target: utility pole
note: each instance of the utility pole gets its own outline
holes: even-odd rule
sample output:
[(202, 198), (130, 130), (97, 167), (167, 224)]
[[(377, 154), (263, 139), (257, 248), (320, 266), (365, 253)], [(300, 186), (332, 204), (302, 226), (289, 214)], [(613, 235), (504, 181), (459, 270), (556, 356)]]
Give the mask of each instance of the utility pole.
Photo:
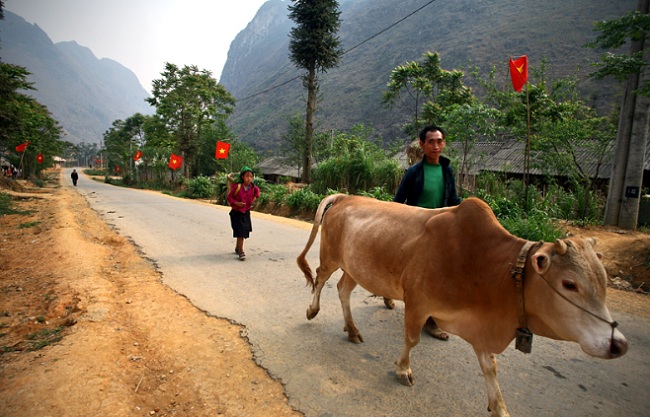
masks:
[[(604, 224), (634, 231), (637, 227), (644, 167), (644, 162), (650, 117), (650, 98), (633, 93), (650, 78), (649, 72), (646, 66), (639, 74), (629, 74), (619, 119), (616, 148), (612, 167), (604, 221)], [(631, 54), (645, 50), (646, 38), (631, 42)], [(638, 9), (641, 13), (648, 14), (649, 10), (650, 0), (639, 0)]]

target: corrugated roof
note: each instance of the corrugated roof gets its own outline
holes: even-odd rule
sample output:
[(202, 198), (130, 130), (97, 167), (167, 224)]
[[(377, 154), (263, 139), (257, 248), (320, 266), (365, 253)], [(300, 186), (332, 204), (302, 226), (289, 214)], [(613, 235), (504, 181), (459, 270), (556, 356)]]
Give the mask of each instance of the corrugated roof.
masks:
[(295, 178), (301, 178), (300, 170), (296, 167), (291, 166), (286, 158), (280, 157), (271, 157), (257, 164), (257, 168), (261, 170), (263, 175), (274, 175), (290, 177)]

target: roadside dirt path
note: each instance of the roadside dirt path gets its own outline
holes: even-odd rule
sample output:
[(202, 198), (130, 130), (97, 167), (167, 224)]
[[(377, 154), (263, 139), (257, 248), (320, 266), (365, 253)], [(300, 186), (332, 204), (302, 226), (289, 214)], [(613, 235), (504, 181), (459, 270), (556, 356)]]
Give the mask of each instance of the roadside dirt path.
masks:
[[(281, 385), (256, 364), (241, 327), (224, 320), (210, 317), (190, 304), (187, 299), (162, 284), (155, 265), (141, 258), (136, 248), (106, 225), (79, 194), (59, 184), (59, 172), (52, 171), (44, 189), (26, 183), (2, 182), (0, 191), (11, 193), (16, 208), (27, 213), (0, 216), (0, 405), (0, 417), (67, 416), (302, 416), (289, 406)], [(650, 291), (650, 235), (597, 228), (582, 229), (570, 228), (572, 234), (597, 237), (610, 277), (608, 304), (612, 309), (650, 318), (650, 296), (614, 288), (625, 286), (630, 290)]]
[(20, 189), (13, 193), (16, 208), (31, 214), (12, 214), (0, 218), (0, 411), (1, 417), (66, 416), (302, 416), (289, 407), (281, 385), (256, 364), (240, 327), (225, 320), (209, 317), (162, 283), (154, 265), (140, 257), (135, 247), (108, 227), (77, 193), (58, 185), (58, 172), (53, 172), (51, 180), (44, 189)]

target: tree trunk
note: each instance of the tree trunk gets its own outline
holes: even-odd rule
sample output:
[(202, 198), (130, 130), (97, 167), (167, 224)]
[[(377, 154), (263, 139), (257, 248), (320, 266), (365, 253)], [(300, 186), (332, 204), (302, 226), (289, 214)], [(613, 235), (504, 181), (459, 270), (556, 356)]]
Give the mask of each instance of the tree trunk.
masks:
[[(633, 93), (648, 77), (648, 72), (645, 68), (640, 74), (632, 74), (628, 78), (620, 114), (615, 155), (611, 174), (604, 220), (604, 224), (634, 230), (637, 226), (639, 206), (644, 164), (645, 150), (648, 134), (650, 99)], [(632, 42), (631, 49), (632, 54), (644, 50), (644, 40)], [(648, 15), (650, 0), (639, 0), (638, 10)]]
[(302, 182), (307, 184), (311, 183), (312, 165), (313, 134), (314, 130), (313, 123), (317, 94), (317, 84), (315, 67), (315, 63), (311, 63), (309, 70), (308, 77), (306, 81), (307, 85), (308, 93), (305, 124), (306, 124), (305, 139), (305, 144), (303, 158), (303, 169)]

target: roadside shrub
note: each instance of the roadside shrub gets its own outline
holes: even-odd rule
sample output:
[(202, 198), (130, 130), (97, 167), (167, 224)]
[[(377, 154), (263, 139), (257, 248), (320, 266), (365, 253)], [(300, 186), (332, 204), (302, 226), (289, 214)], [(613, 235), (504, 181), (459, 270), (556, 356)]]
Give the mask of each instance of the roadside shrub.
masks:
[(259, 182), (256, 178), (255, 183), (260, 189), (261, 195), (257, 200), (257, 204), (263, 207), (272, 203), (279, 205), (285, 204), (285, 201), (288, 194), (288, 189), (284, 185), (278, 184), (271, 184), (265, 181)]
[(295, 192), (291, 194), (286, 197), (286, 202), (289, 207), (293, 210), (312, 211), (316, 211), (321, 200), (322, 200), (323, 196), (315, 193), (308, 188), (304, 188)]
[(84, 171), (83, 171), (86, 175), (93, 176), (103, 176), (108, 175), (108, 172), (106, 170), (98, 169), (84, 169)]
[(0, 192), (0, 215), (13, 214), (20, 213), (16, 209), (15, 211), (13, 201), (11, 195), (5, 192)]
[(368, 191), (360, 191), (359, 194), (360, 195), (374, 198), (381, 201), (392, 201), (393, 197), (393, 194), (386, 191), (384, 187), (377, 186)]
[(556, 224), (554, 220), (549, 217), (546, 212), (537, 209), (533, 209), (524, 217), (511, 217), (499, 219), (500, 223), (512, 234), (527, 240), (536, 241), (543, 241), (552, 242), (559, 238), (565, 237), (566, 233)]
[(270, 194), (271, 201), (277, 205), (281, 205), (285, 204), (288, 194), (288, 190), (285, 186), (281, 185), (276, 185), (271, 187)]
[(201, 198), (206, 199), (212, 198), (215, 194), (216, 190), (215, 184), (211, 180), (209, 177), (203, 176), (201, 175), (186, 181), (186, 191), (185, 193), (188, 198), (195, 199)]

